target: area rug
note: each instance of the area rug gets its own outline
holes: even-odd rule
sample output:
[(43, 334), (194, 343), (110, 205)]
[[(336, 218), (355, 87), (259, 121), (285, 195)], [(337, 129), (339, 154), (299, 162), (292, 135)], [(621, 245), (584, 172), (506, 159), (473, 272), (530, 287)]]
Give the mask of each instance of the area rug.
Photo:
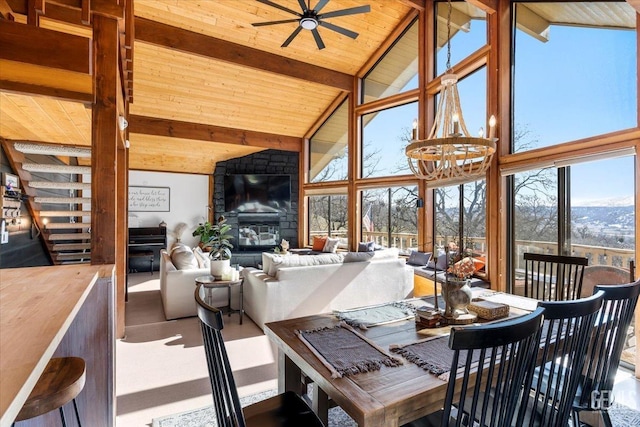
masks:
[[(152, 427), (218, 427), (216, 419), (215, 412), (212, 406), (202, 408), (157, 418), (152, 419)], [(328, 423), (328, 427), (357, 427), (357, 425), (340, 407), (334, 407), (329, 410)], [(259, 393), (241, 398), (241, 404), (243, 407), (276, 395), (276, 390), (270, 390), (265, 392)]]
[[(215, 412), (212, 406), (202, 408), (157, 418), (152, 419), (152, 427), (217, 427)], [(640, 412), (629, 408), (625, 406), (614, 403), (609, 410), (609, 414), (614, 427), (621, 427), (640, 426)], [(351, 418), (339, 407), (334, 407), (329, 410), (328, 423), (328, 427), (357, 427), (355, 421)], [(242, 407), (270, 397), (276, 394), (275, 389), (248, 396), (241, 399)]]

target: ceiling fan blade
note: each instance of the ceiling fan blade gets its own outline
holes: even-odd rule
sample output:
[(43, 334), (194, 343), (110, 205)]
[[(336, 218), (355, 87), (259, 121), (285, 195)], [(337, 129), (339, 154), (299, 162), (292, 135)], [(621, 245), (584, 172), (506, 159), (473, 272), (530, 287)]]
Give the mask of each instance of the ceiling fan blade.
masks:
[(287, 20), (273, 21), (257, 23), (254, 23), (251, 25), (257, 27), (262, 26), (273, 25), (277, 24), (290, 23), (295, 22), (299, 22), (299, 19), (291, 19)]
[(314, 38), (318, 47), (320, 50), (325, 48), (325, 46), (319, 33), (317, 29), (317, 28), (311, 30)]
[(281, 46), (282, 47), (287, 47), (298, 34), (302, 29), (301, 25), (300, 27), (299, 25), (285, 41)]
[(341, 16), (356, 14), (370, 12), (370, 5), (365, 5), (351, 8), (328, 12), (324, 14), (318, 16), (319, 19), (323, 19)]
[(305, 1), (306, 0), (298, 0), (298, 2), (303, 12), (306, 12), (308, 9), (308, 7)]
[(259, 2), (273, 7), (292, 14), (299, 16), (301, 16), (300, 12), (295, 11), (280, 5), (269, 0), (256, 0)]
[(317, 12), (315, 13), (319, 13), (322, 8), (330, 1), (328, 0), (319, 0), (314, 9)]
[(346, 36), (351, 37), (349, 38), (355, 39), (357, 38), (359, 34), (353, 31), (347, 29), (327, 22), (321, 21), (319, 21), (319, 25), (320, 25), (334, 31)]

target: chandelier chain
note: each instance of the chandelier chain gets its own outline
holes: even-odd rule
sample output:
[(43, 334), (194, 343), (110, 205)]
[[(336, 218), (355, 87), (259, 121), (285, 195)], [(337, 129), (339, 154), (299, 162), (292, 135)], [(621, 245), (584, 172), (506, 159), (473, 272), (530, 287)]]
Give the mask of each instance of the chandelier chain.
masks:
[(451, 37), (451, 21), (452, 5), (451, 0), (448, 0), (448, 4), (447, 25), (447, 59), (446, 68), (448, 73), (451, 69), (451, 41), (450, 43)]

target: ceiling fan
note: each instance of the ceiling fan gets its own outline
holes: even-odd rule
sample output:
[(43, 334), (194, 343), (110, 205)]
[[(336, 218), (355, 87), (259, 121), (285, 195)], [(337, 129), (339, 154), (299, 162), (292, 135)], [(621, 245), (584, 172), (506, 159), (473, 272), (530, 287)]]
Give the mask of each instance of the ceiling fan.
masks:
[(319, 0), (314, 9), (310, 6), (311, 0), (306, 3), (305, 0), (297, 0), (303, 12), (301, 13), (290, 9), (268, 0), (256, 0), (262, 3), (292, 14), (298, 16), (298, 18), (283, 20), (258, 23), (251, 24), (255, 27), (288, 23), (298, 22), (298, 26), (288, 38), (284, 42), (280, 47), (287, 47), (302, 29), (310, 30), (319, 49), (325, 48), (325, 45), (318, 31), (318, 27), (321, 26), (354, 39), (358, 36), (358, 33), (330, 23), (322, 20), (324, 19), (356, 14), (370, 12), (370, 6), (366, 5), (328, 12), (320, 15), (320, 11), (325, 7), (329, 0)]

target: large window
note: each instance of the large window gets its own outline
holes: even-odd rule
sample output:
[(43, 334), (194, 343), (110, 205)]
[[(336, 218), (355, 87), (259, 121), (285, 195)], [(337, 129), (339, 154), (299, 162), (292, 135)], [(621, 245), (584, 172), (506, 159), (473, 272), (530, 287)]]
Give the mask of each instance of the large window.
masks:
[[(466, 2), (457, 1), (452, 3), (451, 20), (451, 66), (455, 64), (486, 44), (487, 42), (486, 21), (486, 15), (484, 11)], [(437, 75), (441, 75), (446, 71), (447, 55), (446, 43), (447, 41), (447, 28), (448, 4), (440, 1), (437, 5), (437, 46), (438, 50), (436, 61)]]
[(514, 124), (515, 131), (531, 133), (531, 144), (512, 147), (514, 152), (571, 141), (637, 126), (637, 80), (636, 13), (632, 6), (625, 2), (581, 3), (531, 3), (517, 3), (515, 10)]
[(486, 248), (486, 183), (484, 179), (464, 184), (445, 187), (435, 189), (435, 243), (434, 252), (437, 253), (447, 248), (483, 258)]
[(363, 143), (362, 154), (362, 178), (411, 174), (404, 149), (411, 139), (411, 125), (413, 120), (418, 114), (418, 106), (416, 102), (373, 113), (366, 114), (362, 118), (363, 127), (362, 138)]
[(409, 253), (411, 249), (417, 249), (417, 205), (418, 195), (416, 186), (408, 187), (394, 187), (366, 190), (362, 191), (362, 209), (363, 213), (362, 226), (362, 236), (364, 241), (373, 241), (383, 247), (397, 247), (401, 253)]
[(331, 115), (312, 137), (309, 143), (309, 182), (317, 182), (346, 180), (348, 175), (348, 103), (346, 99)]
[[(631, 281), (630, 262), (634, 260), (636, 247), (635, 234), (635, 156), (630, 156), (563, 165), (560, 160), (557, 167), (533, 170), (516, 174), (510, 178), (514, 202), (512, 220), (514, 238), (512, 264), (513, 289), (517, 294), (524, 280), (524, 265), (523, 256), (525, 252), (568, 255), (588, 258), (588, 266), (584, 271), (583, 296), (591, 294), (594, 286), (604, 280), (611, 284), (610, 279), (623, 284)], [(632, 324), (623, 355), (623, 360), (633, 365), (635, 354), (635, 338)]]
[(362, 95), (361, 104), (386, 97), (418, 87), (418, 24), (417, 19), (394, 44), (364, 78), (362, 84)]
[(341, 239), (340, 243), (342, 247), (347, 247), (348, 243), (347, 238), (348, 225), (347, 204), (347, 196), (339, 194), (327, 195), (309, 196), (309, 232), (308, 241), (313, 242), (313, 236), (326, 236), (337, 237)]

